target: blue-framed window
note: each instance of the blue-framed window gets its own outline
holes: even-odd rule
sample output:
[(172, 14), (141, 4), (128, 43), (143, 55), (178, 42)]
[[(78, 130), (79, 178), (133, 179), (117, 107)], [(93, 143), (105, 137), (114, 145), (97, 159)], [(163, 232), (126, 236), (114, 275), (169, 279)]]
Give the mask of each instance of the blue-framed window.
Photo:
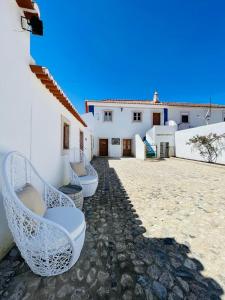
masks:
[(164, 126), (168, 120), (168, 108), (164, 108)]
[(88, 107), (88, 111), (92, 113), (94, 116), (94, 105), (89, 105)]

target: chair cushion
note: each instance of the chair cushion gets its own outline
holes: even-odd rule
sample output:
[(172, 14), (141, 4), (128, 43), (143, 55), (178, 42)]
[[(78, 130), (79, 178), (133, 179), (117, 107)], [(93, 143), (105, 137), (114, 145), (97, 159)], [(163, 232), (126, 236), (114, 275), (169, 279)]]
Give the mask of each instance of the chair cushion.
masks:
[(57, 207), (53, 208), (47, 209), (46, 213), (44, 217), (47, 219), (52, 221), (62, 226), (63, 227), (70, 233), (71, 239), (75, 239), (83, 230), (85, 227), (85, 218), (83, 213), (78, 209), (74, 207)]
[(79, 178), (81, 185), (89, 184), (94, 183), (97, 181), (97, 177), (92, 175), (89, 175), (80, 177)]
[(86, 176), (87, 174), (84, 164), (81, 162), (79, 163), (70, 163), (71, 167), (78, 176)]
[(45, 214), (46, 210), (46, 206), (44, 200), (43, 200), (41, 195), (34, 186), (28, 183), (22, 188), (22, 189), (17, 192), (17, 195), (19, 199), (23, 202), (23, 204), (33, 212), (41, 216), (42, 216)]

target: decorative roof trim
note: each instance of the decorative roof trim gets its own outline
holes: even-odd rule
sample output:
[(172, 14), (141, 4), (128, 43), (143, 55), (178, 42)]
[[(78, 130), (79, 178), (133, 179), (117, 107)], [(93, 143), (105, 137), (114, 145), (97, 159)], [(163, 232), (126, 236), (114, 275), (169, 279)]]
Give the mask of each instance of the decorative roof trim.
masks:
[(41, 82), (49, 91), (54, 97), (58, 99), (58, 100), (83, 126), (87, 127), (86, 123), (84, 121), (76, 110), (75, 108), (67, 97), (63, 92), (54, 79), (50, 73), (47, 68), (41, 66), (35, 65), (30, 65), (31, 70)]
[[(147, 105), (162, 106), (189, 107), (197, 107), (210, 108), (210, 104), (201, 104), (195, 103), (175, 102), (162, 102), (156, 103), (152, 100), (130, 100), (120, 99), (122, 100), (117, 99), (113, 100), (111, 99), (107, 99), (105, 100), (86, 100), (86, 105), (91, 102), (95, 103), (104, 104), (136, 104)], [(211, 108), (221, 108), (225, 109), (225, 105), (213, 104), (212, 103)]]

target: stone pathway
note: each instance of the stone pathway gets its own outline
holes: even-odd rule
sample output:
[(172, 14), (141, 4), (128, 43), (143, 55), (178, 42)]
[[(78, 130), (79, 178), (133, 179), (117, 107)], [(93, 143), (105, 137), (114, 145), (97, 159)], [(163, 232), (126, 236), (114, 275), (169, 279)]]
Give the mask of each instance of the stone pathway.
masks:
[(191, 251), (190, 256), (200, 260), (204, 267), (202, 274), (207, 277), (210, 277), (217, 281), (225, 291), (225, 257), (224, 253), (225, 239), (225, 166), (221, 166), (173, 158), (162, 160), (152, 160), (142, 161), (130, 158), (123, 159), (119, 160), (109, 160), (110, 167), (114, 168), (128, 194), (133, 205), (146, 230), (145, 237), (151, 238), (152, 237), (159, 238), (174, 237), (178, 243), (187, 245)]
[(98, 189), (94, 197), (85, 200), (84, 209), (87, 225), (86, 240), (80, 259), (70, 271), (58, 276), (46, 278), (40, 277), (33, 274), (20, 256), (16, 247), (12, 249), (8, 256), (0, 263), (0, 299), (33, 299), (51, 300), (56, 299), (86, 300), (91, 299), (109, 299), (113, 300), (146, 299), (150, 300), (159, 299), (167, 299), (214, 300), (221, 298), (222, 290), (218, 283), (212, 279), (204, 277), (201, 273), (203, 267), (200, 261), (188, 258), (189, 248), (185, 245), (177, 243), (174, 238), (154, 238), (144, 236), (145, 230), (131, 202), (114, 169), (109, 167), (109, 160), (102, 158), (94, 159), (94, 164), (99, 174), (100, 180)]

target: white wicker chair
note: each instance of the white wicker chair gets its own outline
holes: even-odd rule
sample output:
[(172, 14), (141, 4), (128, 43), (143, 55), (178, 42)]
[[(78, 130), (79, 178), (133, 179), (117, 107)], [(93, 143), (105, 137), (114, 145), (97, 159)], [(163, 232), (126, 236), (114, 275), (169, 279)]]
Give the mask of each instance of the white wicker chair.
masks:
[[(33, 272), (42, 276), (50, 276), (60, 274), (71, 268), (79, 258), (84, 242), (86, 225), (84, 215), (80, 210), (76, 208), (72, 200), (68, 197), (43, 180), (29, 161), (22, 155), (16, 152), (10, 152), (6, 157), (3, 163), (2, 173), (4, 205), (9, 227), (12, 233), (14, 240), (20, 251), (23, 257)], [(17, 191), (21, 190), (27, 183), (32, 184), (41, 194), (45, 202), (47, 210), (45, 215), (42, 217), (34, 213), (21, 202), (17, 195)]]
[[(79, 185), (82, 186), (83, 192), (83, 196), (85, 197), (89, 197), (94, 195), (98, 185), (98, 175), (96, 171), (92, 165), (90, 163), (86, 157), (83, 151), (77, 148), (72, 148), (74, 149), (70, 149), (69, 160), (70, 181), (71, 184)], [(78, 176), (71, 167), (70, 163), (72, 162), (83, 162), (84, 165), (86, 170), (87, 174), (86, 176)]]

